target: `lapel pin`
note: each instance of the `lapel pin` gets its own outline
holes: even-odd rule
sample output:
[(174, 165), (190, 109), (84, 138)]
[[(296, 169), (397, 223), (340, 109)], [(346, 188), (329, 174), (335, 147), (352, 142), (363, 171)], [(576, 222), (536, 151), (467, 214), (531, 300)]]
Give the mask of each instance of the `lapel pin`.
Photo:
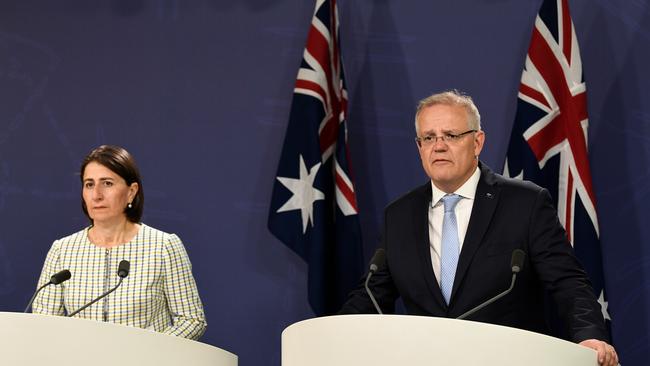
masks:
[(486, 193), (486, 197), (490, 199), (492, 199), (494, 197), (492, 193)]

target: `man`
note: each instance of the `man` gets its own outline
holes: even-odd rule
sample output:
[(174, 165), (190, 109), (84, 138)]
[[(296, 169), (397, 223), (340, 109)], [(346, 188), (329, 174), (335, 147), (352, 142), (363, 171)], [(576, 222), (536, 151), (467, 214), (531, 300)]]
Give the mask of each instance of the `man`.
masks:
[[(473, 314), (469, 319), (545, 333), (549, 331), (545, 318), (544, 293), (549, 294), (570, 340), (597, 351), (599, 363), (603, 365), (616, 365), (618, 361), (614, 348), (605, 342), (607, 336), (603, 317), (586, 274), (575, 257), (547, 190), (526, 181), (508, 179), (494, 173), (478, 159), (486, 137), (480, 126), (480, 115), (471, 98), (454, 91), (433, 95), (421, 101), (416, 112), (416, 140), (423, 167), (431, 181), (396, 200), (386, 208), (381, 246), (386, 250), (386, 264), (375, 273), (370, 285), (381, 309), (392, 313), (396, 297), (401, 297), (408, 314), (455, 318), (506, 289), (511, 281), (510, 261), (514, 249), (521, 249), (527, 254), (523, 268), (511, 293)], [(371, 313), (376, 311), (361, 285), (351, 293), (340, 313)]]

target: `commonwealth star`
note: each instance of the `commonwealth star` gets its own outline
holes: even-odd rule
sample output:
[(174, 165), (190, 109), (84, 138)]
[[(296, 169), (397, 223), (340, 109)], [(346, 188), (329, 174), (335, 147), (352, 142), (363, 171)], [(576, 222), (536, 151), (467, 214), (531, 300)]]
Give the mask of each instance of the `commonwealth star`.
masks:
[(316, 175), (321, 165), (320, 162), (312, 167), (308, 172), (301, 154), (299, 157), (299, 178), (277, 177), (280, 182), (293, 193), (292, 197), (283, 205), (277, 211), (278, 213), (287, 211), (300, 210), (301, 214), (303, 230), (303, 235), (306, 231), (308, 222), (313, 226), (313, 202), (325, 199), (324, 194), (319, 190), (313, 187), (313, 183)]

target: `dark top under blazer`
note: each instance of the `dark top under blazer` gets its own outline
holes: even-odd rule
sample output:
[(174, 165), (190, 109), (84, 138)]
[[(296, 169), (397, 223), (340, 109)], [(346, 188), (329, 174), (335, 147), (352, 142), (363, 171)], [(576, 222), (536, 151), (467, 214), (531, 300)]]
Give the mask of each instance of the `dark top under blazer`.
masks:
[[(370, 285), (381, 308), (386, 312), (394, 312), (394, 302), (400, 295), (408, 314), (455, 318), (508, 288), (511, 281), (510, 255), (517, 247), (527, 252), (526, 260), (512, 293), (472, 315), (469, 319), (544, 333), (548, 333), (544, 304), (544, 289), (556, 305), (555, 309), (565, 328), (562, 332), (565, 338), (577, 342), (591, 338), (608, 340), (601, 311), (586, 274), (575, 257), (548, 191), (530, 182), (502, 177), (480, 163), (481, 174), (467, 231), (461, 251), (449, 306), (445, 302), (434, 274), (431, 259), (428, 226), (428, 212), (432, 195), (430, 182), (410, 192), (393, 202), (386, 208), (381, 246), (386, 250), (387, 263), (372, 277)], [(374, 308), (361, 283), (350, 295), (340, 313), (375, 313)]]

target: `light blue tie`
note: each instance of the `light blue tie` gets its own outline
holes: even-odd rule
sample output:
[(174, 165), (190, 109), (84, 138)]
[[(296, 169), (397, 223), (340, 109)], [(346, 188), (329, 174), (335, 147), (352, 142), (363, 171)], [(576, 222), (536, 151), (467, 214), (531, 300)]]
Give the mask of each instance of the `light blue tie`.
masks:
[(442, 229), (441, 264), (440, 282), (443, 295), (448, 305), (450, 300), (459, 256), (459, 241), (456, 216), (454, 210), (455, 206), (462, 197), (456, 194), (448, 194), (442, 197), (444, 205), (444, 215)]

